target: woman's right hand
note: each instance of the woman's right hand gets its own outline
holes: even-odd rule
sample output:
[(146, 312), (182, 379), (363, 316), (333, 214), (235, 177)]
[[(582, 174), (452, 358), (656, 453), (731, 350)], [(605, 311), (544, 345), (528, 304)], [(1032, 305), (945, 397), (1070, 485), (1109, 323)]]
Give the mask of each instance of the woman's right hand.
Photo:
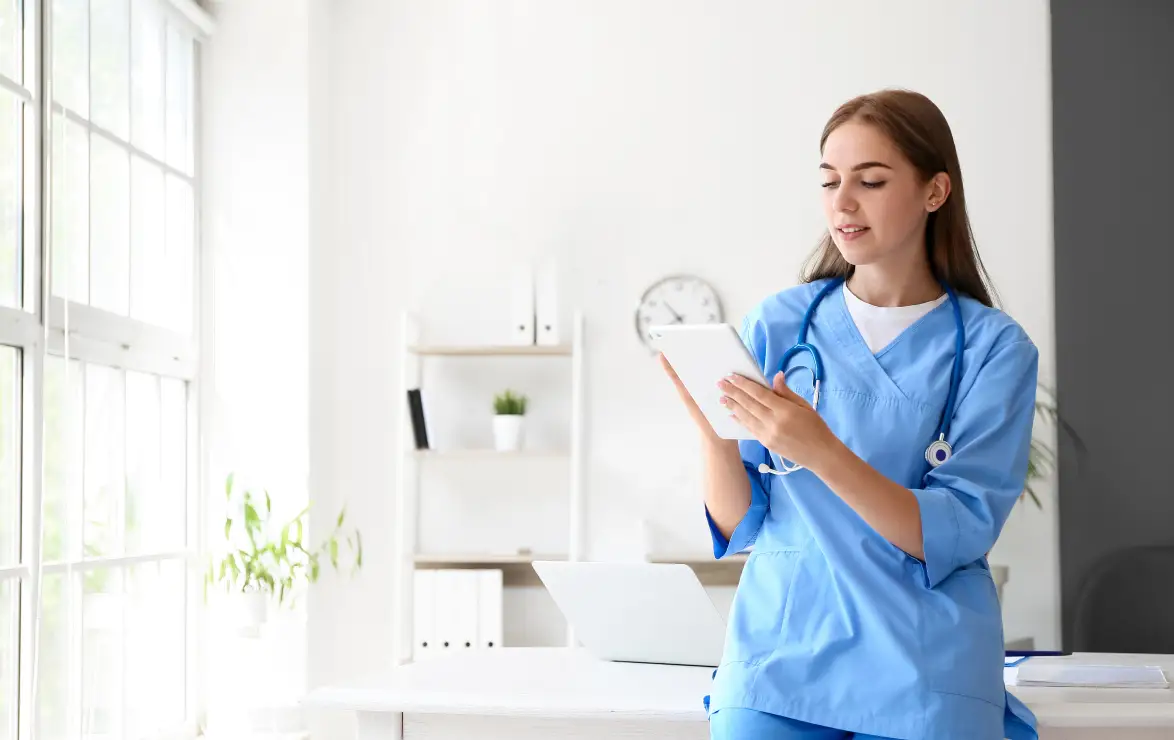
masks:
[(658, 359), (662, 367), (673, 383), (682, 401), (685, 405), (691, 418), (698, 428), (706, 442), (719, 443), (723, 441), (716, 433), (700, 408), (690, 394), (663, 353), (659, 353)]

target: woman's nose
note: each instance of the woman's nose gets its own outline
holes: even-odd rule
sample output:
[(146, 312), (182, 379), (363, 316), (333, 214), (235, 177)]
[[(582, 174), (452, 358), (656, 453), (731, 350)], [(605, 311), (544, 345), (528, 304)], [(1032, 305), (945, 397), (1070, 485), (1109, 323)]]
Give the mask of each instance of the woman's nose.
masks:
[(849, 212), (854, 212), (857, 207), (856, 201), (842, 188), (836, 191), (833, 201), (833, 206), (836, 211)]

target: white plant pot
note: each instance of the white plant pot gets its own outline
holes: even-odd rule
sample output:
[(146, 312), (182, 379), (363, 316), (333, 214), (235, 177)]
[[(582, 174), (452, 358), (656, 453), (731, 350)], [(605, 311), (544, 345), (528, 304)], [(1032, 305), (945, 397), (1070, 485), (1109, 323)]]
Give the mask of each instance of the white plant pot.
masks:
[(494, 415), (493, 424), (495, 448), (498, 451), (515, 451), (520, 449), (523, 441), (523, 429), (524, 415)]
[(239, 635), (245, 637), (259, 637), (261, 627), (267, 620), (268, 605), (269, 595), (261, 592), (236, 593), (232, 600), (234, 605), (233, 614), (233, 623)]

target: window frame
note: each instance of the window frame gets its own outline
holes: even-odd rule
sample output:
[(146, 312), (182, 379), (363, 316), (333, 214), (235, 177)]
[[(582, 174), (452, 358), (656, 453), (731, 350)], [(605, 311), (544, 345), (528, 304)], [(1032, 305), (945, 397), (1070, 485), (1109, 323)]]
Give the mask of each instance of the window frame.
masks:
[(16, 637), (19, 654), (14, 708), (13, 726), (5, 729), (21, 738), (31, 737), (30, 729), (20, 718), (30, 716), (32, 676), (28, 667), (33, 646), (33, 605), (38, 597), (35, 575), (39, 562), (36, 539), (29, 536), (39, 529), (39, 508), (41, 498), (40, 481), (41, 437), (36, 427), (43, 416), (41, 387), (42, 353), (44, 325), (37, 307), (40, 299), (41, 263), (42, 166), (41, 43), (43, 37), (42, 0), (33, 0), (31, 13), (28, 5), (23, 5), (21, 84), (0, 74), (0, 87), (6, 95), (14, 95), (23, 105), (21, 184), (20, 203), (22, 215), (21, 242), (18, 254), (21, 261), (21, 286), (17, 306), (0, 306), (0, 344), (19, 350), (20, 416), (19, 430), (20, 442), (17, 506), (19, 533), (18, 560), (14, 566), (0, 568), (0, 580), (14, 584), (17, 607)]
[[(203, 242), (201, 141), (203, 106), (201, 91), (203, 46), (215, 28), (211, 17), (192, 0), (154, 0), (166, 24), (173, 24), (192, 39), (190, 115), (191, 137), (191, 172), (184, 172), (54, 102), (47, 77), (53, 54), (52, 31), (53, 0), (23, 0), (22, 84), (0, 75), (0, 94), (16, 96), (24, 105), (22, 136), (21, 246), (21, 289), (17, 306), (0, 306), (0, 344), (17, 349), (20, 390), (20, 445), (17, 505), (20, 525), (18, 555), (15, 565), (0, 567), (0, 581), (13, 584), (17, 601), (16, 630), (19, 657), (12, 728), (21, 740), (31, 739), (38, 713), (33, 661), (42, 575), (78, 574), (97, 569), (120, 569), (124, 575), (135, 564), (177, 562), (185, 564), (185, 726), (175, 729), (177, 737), (195, 737), (205, 712), (202, 668), (199, 658), (205, 637), (197, 556), (204, 550), (203, 489), (208, 453), (200, 438), (208, 416), (204, 379), (211, 378), (209, 360), (199, 351), (210, 331), (207, 277), (210, 259)], [(184, 505), (184, 547), (180, 550), (94, 558), (69, 553), (65, 561), (43, 562), (39, 533), (41, 528), (45, 355), (185, 381), (186, 393), (186, 495)], [(47, 264), (51, 235), (52, 176), (54, 135), (65, 118), (161, 169), (164, 174), (180, 177), (192, 186), (192, 220), (191, 327), (188, 335), (52, 295)], [(80, 730), (77, 701), (81, 678), (71, 677), (70, 728)], [(71, 656), (81, 641), (80, 624), (69, 635)], [(162, 106), (167, 111), (167, 71), (164, 67)], [(87, 0), (87, 34), (92, 33), (91, 0)], [(127, 0), (130, 14), (137, 0)], [(127, 201), (133, 211), (133, 191)]]

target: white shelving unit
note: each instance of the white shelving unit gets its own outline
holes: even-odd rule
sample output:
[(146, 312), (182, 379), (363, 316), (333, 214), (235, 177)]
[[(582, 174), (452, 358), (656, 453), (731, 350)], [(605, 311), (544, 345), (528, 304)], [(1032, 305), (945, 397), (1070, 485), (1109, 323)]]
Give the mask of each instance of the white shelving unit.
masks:
[[(407, 663), (412, 657), (413, 581), (415, 568), (458, 567), (486, 567), (525, 568), (534, 560), (581, 560), (583, 556), (582, 455), (584, 398), (583, 389), (583, 314), (576, 311), (572, 316), (570, 343), (555, 345), (432, 345), (417, 342), (420, 331), (418, 319), (409, 311), (402, 315), (401, 377), (398, 421), (402, 436), (398, 455), (395, 512), (398, 548), (394, 587), (398, 612), (398, 638), (394, 642), (393, 664)], [(444, 357), (475, 362), (478, 358), (499, 357), (531, 357), (549, 362), (562, 358), (570, 363), (570, 409), (569, 450), (527, 450), (500, 452), (493, 449), (417, 450), (414, 446), (407, 389), (425, 386), (424, 359), (430, 357)], [(547, 460), (567, 458), (569, 471), (566, 490), (569, 499), (565, 553), (518, 553), (512, 554), (418, 553), (421, 478), (424, 467), (458, 461), (488, 462), (495, 460)], [(568, 628), (566, 637), (567, 645), (574, 645), (574, 634)]]

